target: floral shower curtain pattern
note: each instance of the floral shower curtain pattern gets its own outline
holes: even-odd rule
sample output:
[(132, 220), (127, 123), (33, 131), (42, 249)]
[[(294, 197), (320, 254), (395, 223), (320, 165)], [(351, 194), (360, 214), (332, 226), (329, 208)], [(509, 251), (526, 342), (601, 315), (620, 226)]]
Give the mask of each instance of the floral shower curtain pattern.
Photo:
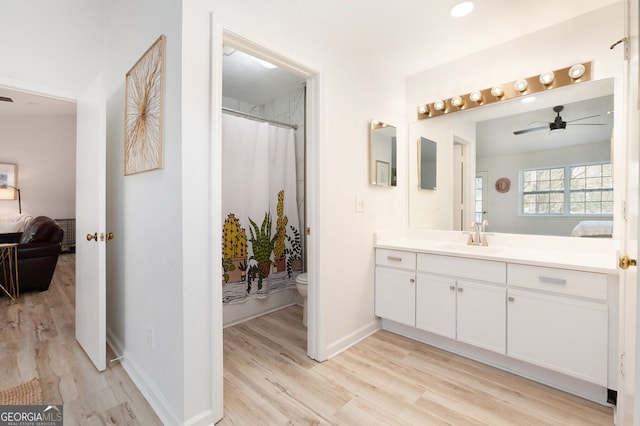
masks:
[(295, 286), (295, 277), (302, 271), (302, 262), (296, 192), (295, 146), (293, 130), (230, 115), (224, 114), (222, 124), (222, 163), (223, 259), (223, 304), (241, 303), (248, 298), (263, 298), (274, 292)]

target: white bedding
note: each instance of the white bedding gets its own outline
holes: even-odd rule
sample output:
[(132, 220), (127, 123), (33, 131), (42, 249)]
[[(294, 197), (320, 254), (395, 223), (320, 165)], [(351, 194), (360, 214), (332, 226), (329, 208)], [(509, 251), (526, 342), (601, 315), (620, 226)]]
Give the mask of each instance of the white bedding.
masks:
[(571, 237), (601, 237), (608, 238), (612, 237), (613, 221), (608, 220), (604, 220), (600, 221), (595, 220), (593, 221), (582, 221), (577, 224), (572, 231)]
[(8, 233), (23, 232), (26, 225), (33, 217), (29, 215), (20, 214), (10, 216), (0, 217), (0, 233)]

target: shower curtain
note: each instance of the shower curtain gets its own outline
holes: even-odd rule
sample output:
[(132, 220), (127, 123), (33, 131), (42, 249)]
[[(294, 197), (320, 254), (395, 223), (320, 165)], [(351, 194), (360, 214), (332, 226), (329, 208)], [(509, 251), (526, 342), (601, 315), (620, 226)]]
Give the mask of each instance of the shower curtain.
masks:
[(228, 304), (243, 302), (248, 298), (264, 298), (274, 292), (295, 287), (295, 277), (302, 271), (302, 257), (298, 213), (296, 201), (296, 174), (294, 133), (293, 129), (284, 128), (223, 113), (222, 128), (222, 170), (223, 254), (222, 258), (223, 270), (222, 284), (223, 288), (223, 303)]

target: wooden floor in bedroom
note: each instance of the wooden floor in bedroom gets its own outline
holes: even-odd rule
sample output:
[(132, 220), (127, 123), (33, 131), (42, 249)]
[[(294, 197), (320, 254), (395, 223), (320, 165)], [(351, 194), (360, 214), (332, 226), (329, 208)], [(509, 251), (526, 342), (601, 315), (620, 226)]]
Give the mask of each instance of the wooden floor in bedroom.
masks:
[[(62, 254), (59, 258), (51, 287), (45, 292), (28, 292), (21, 294), (17, 305), (5, 297), (0, 298), (0, 389), (9, 388), (38, 376), (42, 387), (44, 403), (54, 405), (63, 404), (64, 425), (162, 425), (152, 409), (119, 363), (108, 363), (106, 371), (99, 373), (95, 368), (75, 339), (75, 254)], [(116, 357), (107, 348), (107, 361)]]
[(300, 306), (293, 306), (224, 330), (224, 418), (218, 425), (292, 424), (333, 424), (362, 425), (366, 424), (411, 425), (451, 424), (456, 425), (511, 425), (516, 424), (539, 425), (613, 425), (613, 415), (611, 409), (508, 373), (385, 331), (380, 331), (350, 349), (323, 363), (317, 363), (306, 356), (306, 328), (301, 324), (302, 312)]

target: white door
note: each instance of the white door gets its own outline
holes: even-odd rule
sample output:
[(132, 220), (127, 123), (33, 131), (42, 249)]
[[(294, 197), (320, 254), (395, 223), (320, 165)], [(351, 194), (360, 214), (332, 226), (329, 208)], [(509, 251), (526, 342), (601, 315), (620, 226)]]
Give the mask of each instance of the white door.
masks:
[(457, 285), (457, 340), (490, 350), (503, 354), (506, 354), (505, 342), (506, 338), (506, 287), (462, 280), (458, 280)]
[(76, 232), (78, 236), (76, 244), (76, 338), (88, 356), (100, 372), (106, 368), (106, 281), (105, 210), (106, 188), (106, 105), (103, 86), (103, 80), (100, 75), (78, 99), (77, 106), (76, 190)]
[(399, 270), (377, 266), (375, 270), (375, 315), (380, 317), (411, 326), (415, 326), (415, 273), (411, 271)]
[[(625, 20), (627, 43), (618, 45), (617, 49), (626, 49), (626, 61), (623, 76), (623, 103), (622, 120), (624, 131), (624, 151), (621, 156), (624, 160), (625, 177), (624, 194), (626, 217), (621, 223), (620, 232), (620, 255), (627, 255), (632, 259), (637, 259), (639, 248), (638, 236), (639, 180), (638, 168), (640, 163), (640, 153), (638, 145), (640, 118), (639, 110), (638, 83), (640, 76), (638, 68), (639, 0), (626, 1)], [(636, 342), (640, 341), (638, 334), (640, 330), (640, 297), (637, 267), (620, 270), (620, 313), (619, 350), (621, 359), (618, 364), (623, 366), (618, 377), (618, 392), (616, 412), (616, 425), (638, 424), (640, 418), (640, 394), (637, 389), (640, 379), (640, 352), (636, 348)]]
[(453, 278), (422, 274), (418, 274), (417, 278), (416, 299), (416, 327), (427, 331), (454, 339), (456, 338), (456, 280)]

